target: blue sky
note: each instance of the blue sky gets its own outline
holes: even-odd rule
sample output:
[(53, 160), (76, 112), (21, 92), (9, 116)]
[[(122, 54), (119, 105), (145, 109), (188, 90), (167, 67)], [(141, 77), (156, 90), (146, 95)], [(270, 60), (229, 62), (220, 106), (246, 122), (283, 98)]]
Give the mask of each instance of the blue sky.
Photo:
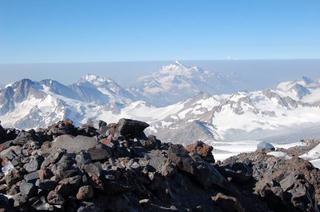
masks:
[(140, 61), (190, 59), (196, 60), (203, 59), (273, 59), (308, 58), (320, 58), (320, 0), (191, 0), (113, 0), (30, 0), (26, 1), (14, 0), (0, 0), (0, 63), (88, 62), (93, 61)]

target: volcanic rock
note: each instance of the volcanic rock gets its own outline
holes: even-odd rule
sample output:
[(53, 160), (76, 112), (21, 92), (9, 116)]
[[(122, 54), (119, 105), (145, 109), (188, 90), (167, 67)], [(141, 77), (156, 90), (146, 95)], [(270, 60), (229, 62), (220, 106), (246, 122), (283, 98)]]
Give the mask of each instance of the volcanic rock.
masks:
[(20, 185), (20, 190), (21, 194), (27, 198), (29, 198), (33, 196), (37, 195), (37, 189), (35, 185), (31, 183), (23, 182)]
[(229, 160), (224, 162), (223, 162), (220, 168), (219, 169), (224, 176), (231, 179), (233, 182), (240, 183), (246, 183), (252, 180), (252, 169), (250, 166), (250, 164), (248, 164), (245, 162), (239, 163), (241, 162), (237, 162), (234, 160)]
[(96, 138), (95, 137), (79, 136), (73, 137), (69, 135), (61, 135), (54, 140), (52, 145), (51, 150), (53, 152), (57, 151), (57, 149), (64, 149), (69, 153), (78, 153), (82, 151), (83, 150), (88, 150), (95, 147), (97, 144)]
[(73, 124), (73, 123), (70, 119), (66, 119), (64, 120), (59, 122), (49, 127), (49, 131), (48, 134), (53, 135), (55, 137), (62, 135), (70, 135), (74, 136), (77, 135), (77, 130)]
[(160, 148), (161, 144), (161, 141), (156, 138), (156, 136), (150, 135), (149, 134), (148, 139), (144, 140), (146, 139), (141, 140), (140, 142), (143, 147), (148, 150), (156, 149)]
[(52, 204), (53, 205), (62, 205), (60, 206), (64, 205), (65, 201), (65, 200), (62, 196), (62, 195), (57, 192), (53, 190), (54, 191), (50, 191), (47, 197), (48, 203)]
[(223, 162), (227, 164), (231, 161), (235, 161), (239, 163), (244, 163), (248, 164), (248, 160), (253, 172), (252, 175), (255, 181), (254, 191), (266, 200), (270, 208), (277, 211), (318, 211), (319, 197), (320, 192), (319, 187), (320, 171), (312, 166), (310, 163), (302, 159), (294, 157), (292, 159), (288, 160), (271, 156), (263, 152), (257, 152), (253, 153), (245, 153), (228, 159)]
[(93, 193), (93, 188), (89, 185), (85, 186), (80, 187), (78, 192), (76, 196), (77, 199), (80, 200), (84, 200), (93, 198), (94, 192)]
[(267, 153), (272, 149), (269, 145), (265, 145), (256, 152), (238, 155), (219, 163), (214, 163), (214, 158), (212, 154), (212, 147), (202, 142), (197, 142), (184, 148), (181, 144), (162, 143), (154, 136), (145, 137), (144, 130), (149, 124), (135, 120), (123, 119), (116, 124), (108, 124), (100, 122), (99, 130), (94, 129), (92, 125), (77, 127), (69, 120), (62, 121), (45, 129), (37, 130), (21, 131), (14, 141), (4, 143), (0, 156), (3, 167), (0, 176), (0, 191), (7, 195), (9, 200), (0, 195), (0, 208), (14, 209), (10, 211), (196, 211), (257, 211), (262, 212), (279, 211), (319, 211), (318, 206), (320, 202), (320, 171), (304, 160), (293, 156), (288, 158), (279, 158)]
[(190, 174), (193, 176), (194, 180), (201, 184), (204, 188), (209, 188), (213, 186), (213, 185), (218, 186), (222, 188), (226, 188), (227, 183), (225, 179), (215, 168), (216, 167), (211, 166), (202, 160), (198, 158), (193, 158), (189, 156), (187, 150), (181, 145), (172, 145), (168, 150), (168, 159), (174, 163), (178, 168), (180, 170)]
[(89, 149), (88, 151), (88, 155), (89, 155), (92, 161), (101, 161), (106, 160), (112, 156), (112, 150), (107, 146), (103, 147), (101, 146), (97, 146), (97, 147)]
[(116, 134), (118, 136), (124, 136), (126, 139), (141, 138), (145, 139), (146, 137), (143, 131), (149, 126), (147, 123), (140, 121), (128, 119), (120, 119), (117, 125)]
[(34, 158), (33, 156), (27, 164), (26, 163), (24, 167), (26, 171), (30, 173), (31, 172), (37, 171), (40, 167), (40, 166), (43, 161), (44, 160), (42, 156), (35, 156)]
[(215, 163), (214, 158), (212, 154), (213, 147), (208, 145), (201, 141), (198, 141), (194, 144), (190, 144), (186, 146), (187, 151), (193, 154), (197, 154), (201, 156), (201, 158), (209, 162)]
[(35, 183), (39, 178), (39, 174), (38, 171), (34, 171), (36, 172), (32, 172), (28, 174), (24, 175), (24, 180), (27, 182)]

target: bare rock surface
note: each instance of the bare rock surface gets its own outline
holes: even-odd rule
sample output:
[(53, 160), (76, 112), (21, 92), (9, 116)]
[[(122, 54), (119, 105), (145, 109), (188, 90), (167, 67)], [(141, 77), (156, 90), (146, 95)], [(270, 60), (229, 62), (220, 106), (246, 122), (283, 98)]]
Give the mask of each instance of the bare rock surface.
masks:
[(82, 150), (86, 150), (85, 151), (95, 147), (98, 143), (95, 137), (90, 137), (79, 135), (75, 137), (68, 135), (59, 135), (53, 142), (50, 151), (55, 151), (58, 149), (64, 149), (69, 153), (78, 153), (82, 151)]

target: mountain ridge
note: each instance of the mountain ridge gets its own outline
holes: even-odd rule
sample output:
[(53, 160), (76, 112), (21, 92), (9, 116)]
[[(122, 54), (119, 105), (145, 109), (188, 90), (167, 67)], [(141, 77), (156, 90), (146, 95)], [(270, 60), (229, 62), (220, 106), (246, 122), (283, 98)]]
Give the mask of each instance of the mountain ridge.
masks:
[[(157, 106), (123, 88), (111, 79), (89, 74), (69, 86), (50, 79), (38, 81), (24, 79), (10, 84), (0, 90), (0, 119), (6, 127), (30, 128), (45, 127), (52, 123), (65, 118), (70, 118), (79, 125), (90, 120), (105, 120), (109, 122), (115, 122), (121, 117), (132, 118), (146, 121), (151, 124), (149, 131), (163, 139), (173, 140), (177, 142), (187, 143), (200, 139), (205, 141), (247, 139), (263, 139), (291, 129), (299, 129), (303, 125), (312, 127), (320, 124), (320, 81), (304, 77), (300, 80), (281, 82), (275, 87), (259, 91), (241, 91), (228, 94), (213, 95), (203, 91), (196, 92), (193, 96), (165, 106)], [(174, 66), (178, 74), (187, 75), (201, 69), (192, 67), (181, 70), (178, 68), (184, 65), (175, 63), (165, 71), (171, 71)], [(160, 91), (169, 96), (172, 89)]]

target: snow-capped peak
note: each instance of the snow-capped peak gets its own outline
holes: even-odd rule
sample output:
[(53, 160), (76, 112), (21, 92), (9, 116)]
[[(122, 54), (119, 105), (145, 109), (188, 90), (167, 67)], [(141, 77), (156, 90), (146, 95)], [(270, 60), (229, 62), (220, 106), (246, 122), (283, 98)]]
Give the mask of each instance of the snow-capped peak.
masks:
[(94, 74), (87, 74), (83, 76), (83, 78), (82, 76), (80, 80), (81, 82), (85, 81), (89, 82), (93, 84), (100, 84), (108, 82), (111, 82), (112, 80), (106, 77), (102, 77)]
[(159, 106), (163, 106), (181, 101), (194, 96), (201, 92), (212, 94), (217, 94), (226, 93), (231, 91), (235, 91), (234, 87), (239, 86), (236, 75), (228, 75), (208, 70), (201, 69), (196, 66), (188, 66), (178, 61), (177, 62), (162, 67), (158, 72), (139, 78), (138, 83), (131, 90), (134, 94), (155, 105)]
[(119, 90), (123, 90), (123, 88), (110, 78), (106, 77), (99, 76), (94, 74), (86, 74), (85, 76), (81, 77), (80, 82), (79, 80), (78, 84), (85, 84), (89, 83), (89, 84), (93, 85), (99, 89), (101, 88), (113, 90), (111, 91), (116, 92)]
[(160, 69), (160, 74), (163, 75), (173, 75), (180, 76), (191, 77), (194, 72), (197, 71), (198, 71), (198, 67), (189, 67), (185, 65), (178, 61), (175, 61), (175, 63), (164, 66)]
[(176, 59), (175, 64), (179, 65), (184, 66), (180, 61), (177, 60)]

